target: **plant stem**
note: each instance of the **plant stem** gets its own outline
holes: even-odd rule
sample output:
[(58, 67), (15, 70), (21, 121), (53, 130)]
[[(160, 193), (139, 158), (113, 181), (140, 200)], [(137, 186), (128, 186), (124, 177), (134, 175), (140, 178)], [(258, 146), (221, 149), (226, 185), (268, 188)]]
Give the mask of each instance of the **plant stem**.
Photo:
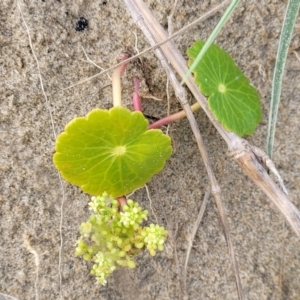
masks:
[[(148, 129), (156, 129), (160, 128), (165, 125), (183, 118), (187, 116), (184, 110), (178, 112), (163, 118), (153, 123), (148, 126)], [(133, 103), (134, 111), (140, 111), (142, 112), (141, 98), (139, 94), (140, 82), (138, 77), (134, 77), (133, 82), (133, 90), (134, 88), (133, 97)], [(200, 104), (197, 102), (191, 106), (191, 110), (194, 112), (200, 108)]]
[[(186, 117), (186, 112), (183, 110), (178, 112), (163, 118), (153, 123), (148, 126), (148, 129), (154, 129), (159, 128), (174, 121), (179, 120), (185, 117)], [(197, 102), (191, 106), (191, 109), (193, 112), (199, 109), (200, 108), (200, 104)]]
[[(135, 59), (142, 56), (150, 51), (155, 49), (187, 31), (201, 22), (202, 22), (210, 17), (227, 5), (232, 0), (224, 0), (223, 2), (213, 8), (209, 11), (205, 13), (194, 21), (175, 32), (175, 33), (159, 43), (155, 44), (155, 45), (150, 47), (127, 59), (127, 63), (134, 60)], [(122, 64), (122, 62), (121, 62), (107, 69), (88, 78), (82, 80), (65, 88), (61, 90), (66, 90), (71, 88), (77, 85), (82, 84), (90, 80), (106, 73), (114, 69)]]
[[(170, 67), (167, 59), (162, 51), (165, 49), (165, 45), (160, 48), (154, 51), (166, 72), (169, 79), (182, 106), (185, 111), (198, 145), (198, 147), (202, 157), (210, 180), (212, 193), (216, 201), (226, 241), (228, 246), (231, 264), (235, 274), (239, 300), (243, 300), (244, 296), (240, 279), (237, 262), (235, 257), (228, 223), (222, 202), (221, 191), (212, 169), (211, 164), (209, 160), (208, 153), (205, 147), (200, 131), (190, 107), (190, 106), (187, 100), (186, 92), (177, 80), (173, 70)], [(142, 0), (124, 0), (133, 17), (134, 22), (141, 28), (151, 45), (154, 45), (161, 36), (166, 34), (154, 17), (151, 12)], [(184, 60), (184, 65), (186, 69), (186, 64)], [(188, 77), (187, 82), (191, 81)], [(176, 48), (174, 52), (178, 51)], [(182, 62), (183, 58), (180, 59)], [(166, 46), (168, 49), (168, 44)]]
[[(225, 141), (228, 145), (229, 151), (240, 166), (252, 180), (269, 198), (276, 206), (285, 218), (299, 238), (300, 236), (300, 212), (285, 193), (277, 186), (273, 180), (265, 170), (261, 162), (264, 161), (263, 156), (254, 154), (252, 145), (235, 134), (231, 132), (227, 132), (223, 126), (218, 122), (215, 119), (208, 106), (206, 98), (201, 94), (198, 87), (190, 76), (188, 77), (186, 83), (192, 93), (201, 106), (201, 107)], [(160, 48), (166, 56), (167, 59), (177, 72), (179, 76), (183, 77), (188, 71), (186, 61), (176, 47), (172, 42), (169, 42)], [(139, 11), (143, 13), (143, 17), (147, 22), (152, 34), (155, 38), (157, 42), (161, 42), (165, 40), (167, 36), (163, 29), (148, 9), (141, 7)], [(131, 8), (127, 3), (131, 4), (135, 0), (125, 0), (127, 7)]]
[[(121, 93), (121, 76), (125, 70), (127, 66), (127, 63), (124, 63), (114, 70), (112, 76), (113, 97), (113, 105), (114, 107), (118, 106), (122, 106)], [(123, 60), (125, 60), (129, 58), (129, 55), (125, 54), (122, 59)]]
[(134, 91), (133, 94), (133, 106), (135, 111), (142, 111), (141, 100), (140, 96), (138, 90), (139, 92), (140, 83), (138, 77), (134, 77), (133, 82)]
[(122, 197), (117, 197), (116, 199), (121, 207), (122, 204), (123, 205), (127, 205), (127, 201), (126, 196), (120, 196)]

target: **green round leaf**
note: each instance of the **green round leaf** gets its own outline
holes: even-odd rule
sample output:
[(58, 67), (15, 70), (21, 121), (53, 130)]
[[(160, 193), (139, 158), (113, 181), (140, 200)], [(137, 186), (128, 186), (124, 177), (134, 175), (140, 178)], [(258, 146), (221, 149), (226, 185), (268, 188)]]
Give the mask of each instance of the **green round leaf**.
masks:
[(65, 131), (58, 136), (55, 148), (56, 152), (53, 158), (54, 163), (56, 167), (61, 173), (64, 179), (75, 185), (79, 185), (84, 192), (94, 195), (100, 195), (105, 191), (110, 195), (114, 197), (122, 196), (131, 192), (135, 189), (144, 185), (152, 176), (160, 171), (164, 167), (166, 159), (170, 157), (172, 150), (170, 143), (170, 138), (157, 129), (147, 130), (148, 122), (141, 112), (132, 112), (123, 107), (115, 107), (109, 110), (94, 109), (85, 117), (81, 117), (74, 119), (65, 127)]
[[(216, 45), (211, 45), (194, 71), (195, 77), (195, 81), (203, 93), (208, 96), (208, 104), (217, 120), (222, 123), (228, 131), (232, 131), (241, 136), (247, 134), (252, 134), (256, 126), (260, 121), (261, 117), (261, 107), (258, 93), (234, 62), (230, 55)], [(204, 41), (196, 41), (192, 47), (188, 49), (187, 53), (190, 59), (189, 64), (190, 66), (204, 45)]]

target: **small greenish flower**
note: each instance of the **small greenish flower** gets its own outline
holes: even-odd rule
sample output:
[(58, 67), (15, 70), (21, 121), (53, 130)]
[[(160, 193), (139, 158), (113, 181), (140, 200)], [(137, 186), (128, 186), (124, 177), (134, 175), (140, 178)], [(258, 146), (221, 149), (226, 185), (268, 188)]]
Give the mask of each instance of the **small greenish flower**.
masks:
[(156, 249), (163, 250), (163, 245), (167, 232), (164, 228), (157, 225), (151, 224), (150, 227), (142, 227), (141, 223), (147, 219), (148, 211), (141, 208), (138, 203), (128, 199), (127, 204), (120, 207), (117, 200), (107, 195), (107, 193), (103, 193), (102, 196), (92, 197), (90, 204), (90, 208), (93, 212), (88, 221), (81, 224), (80, 227), (81, 236), (78, 240), (75, 252), (76, 256), (82, 256), (85, 260), (94, 262), (91, 272), (96, 278), (97, 282), (104, 285), (107, 283), (106, 278), (109, 277), (114, 270), (120, 267), (125, 267), (134, 268), (136, 265), (133, 258), (144, 248), (147, 248), (151, 255), (155, 255)]
[(127, 202), (127, 205), (122, 206), (123, 212), (120, 213), (121, 217), (120, 222), (127, 228), (132, 227), (136, 230), (138, 229), (140, 224), (142, 221), (147, 219), (148, 211), (146, 210), (142, 210), (138, 203), (133, 202), (135, 201), (129, 199)]
[(90, 235), (92, 228), (92, 224), (89, 222), (84, 222), (86, 223), (82, 223), (80, 226), (80, 230), (82, 234), (84, 237), (88, 237)]
[(151, 255), (154, 256), (157, 252), (154, 250), (158, 249), (161, 251), (164, 249), (163, 244), (164, 244), (167, 233), (167, 232), (164, 228), (159, 226), (160, 225), (151, 224), (150, 227), (145, 227), (142, 232), (141, 234), (144, 242)]

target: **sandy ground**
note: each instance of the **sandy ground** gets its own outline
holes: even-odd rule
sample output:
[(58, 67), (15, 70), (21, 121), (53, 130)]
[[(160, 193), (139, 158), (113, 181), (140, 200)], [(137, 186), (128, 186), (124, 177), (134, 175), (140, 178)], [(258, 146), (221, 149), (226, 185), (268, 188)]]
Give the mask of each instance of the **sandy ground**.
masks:
[[(139, 52), (148, 47), (148, 43), (133, 23), (122, 1), (82, 0), (20, 0), (21, 8), (30, 31), (34, 51), (38, 59), (47, 99), (43, 95), (39, 78), (37, 64), (30, 49), (28, 36), (16, 0), (2, 0), (0, 6), (0, 234), (0, 300), (9, 299), (4, 294), (20, 299), (58, 299), (61, 290), (64, 299), (183, 299), (181, 280), (189, 230), (195, 220), (208, 184), (206, 173), (187, 120), (172, 124), (170, 132), (175, 150), (165, 169), (148, 183), (153, 209), (160, 223), (166, 226), (170, 232), (165, 251), (152, 258), (146, 253), (139, 256), (137, 269), (121, 270), (109, 279), (106, 287), (95, 285), (95, 280), (89, 273), (90, 264), (74, 257), (75, 242), (79, 234), (78, 227), (89, 215), (87, 204), (89, 197), (64, 181), (62, 185), (52, 162), (55, 139), (53, 129), (57, 135), (73, 117), (86, 115), (94, 107), (111, 108), (110, 79), (104, 75), (67, 90), (62, 90), (83, 79), (98, 73), (99, 69), (86, 59), (83, 48), (92, 61), (106, 69), (114, 64), (124, 51), (134, 50), (136, 33)], [(268, 200), (243, 174), (239, 167), (226, 156), (226, 146), (203, 112), (199, 111), (195, 115), (209, 152), (216, 176), (221, 186), (239, 264), (242, 284), (248, 300), (300, 299), (300, 242)], [(262, 98), (263, 119), (254, 135), (246, 138), (264, 150), (271, 89), (271, 81), (279, 35), (286, 1), (273, 0), (255, 1), (243, 1), (217, 40), (218, 44), (228, 51), (258, 90)], [(189, 299), (237, 299), (234, 280), (214, 201), (211, 197), (194, 243), (188, 268), (187, 288)], [(300, 208), (300, 140), (299, 136), (300, 62), (294, 53), (289, 53), (280, 108), (274, 159), (295, 204)], [(167, 114), (166, 77), (153, 53), (143, 56), (143, 67), (132, 63), (123, 77), (123, 104), (130, 108), (133, 76), (138, 75), (143, 83), (144, 92), (163, 100), (143, 99), (144, 114), (160, 117)], [(178, 30), (220, 2), (216, 0), (208, 1), (179, 0), (180, 5), (173, 22), (174, 29)], [(221, 17), (220, 13), (174, 40), (183, 54), (195, 39), (205, 39)], [(167, 29), (167, 17), (174, 1), (147, 1), (161, 24)], [(133, 197), (150, 211), (150, 205), (145, 189), (140, 189)], [(80, 16), (89, 20), (89, 27), (81, 32), (75, 31), (75, 25)], [(171, 91), (171, 112), (179, 111), (179, 104)], [(299, 46), (299, 19), (292, 45)], [(150, 213), (150, 221), (155, 221), (154, 213)], [(62, 248), (59, 256), (61, 240)]]

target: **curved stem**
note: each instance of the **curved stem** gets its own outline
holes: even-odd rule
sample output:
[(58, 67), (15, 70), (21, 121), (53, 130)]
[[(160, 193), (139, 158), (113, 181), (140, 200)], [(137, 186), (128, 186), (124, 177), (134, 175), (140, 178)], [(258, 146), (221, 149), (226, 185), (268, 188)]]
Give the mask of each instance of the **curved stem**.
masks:
[[(122, 106), (121, 93), (121, 76), (125, 70), (127, 66), (127, 63), (124, 63), (114, 70), (112, 76), (113, 97), (113, 105), (114, 107), (118, 106)], [(129, 55), (125, 54), (122, 59), (123, 60), (125, 60), (129, 58)]]
[(141, 98), (139, 94), (140, 83), (138, 77), (134, 77), (133, 82), (134, 89), (133, 96), (133, 106), (135, 111), (142, 111)]
[[(161, 127), (172, 122), (179, 120), (185, 117), (186, 117), (186, 112), (183, 110), (178, 112), (163, 118), (153, 123), (148, 126), (148, 129), (156, 129)], [(200, 104), (197, 102), (191, 106), (191, 109), (193, 112), (199, 109), (200, 108)]]

